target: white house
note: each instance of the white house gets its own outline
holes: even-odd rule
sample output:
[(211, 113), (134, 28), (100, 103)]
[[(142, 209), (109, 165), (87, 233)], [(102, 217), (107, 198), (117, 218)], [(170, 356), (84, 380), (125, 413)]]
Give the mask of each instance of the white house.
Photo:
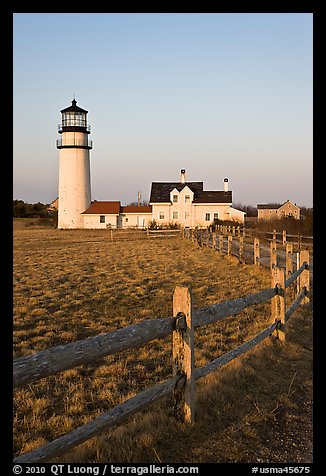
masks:
[(244, 217), (245, 213), (232, 207), (232, 192), (228, 190), (228, 179), (224, 179), (224, 190), (220, 191), (203, 191), (203, 182), (186, 182), (185, 173), (185, 169), (181, 170), (180, 182), (153, 182), (151, 187), (150, 202), (152, 206), (152, 216), (158, 225), (180, 224), (183, 227), (195, 228), (193, 227), (208, 227), (215, 219), (228, 220), (244, 223)]

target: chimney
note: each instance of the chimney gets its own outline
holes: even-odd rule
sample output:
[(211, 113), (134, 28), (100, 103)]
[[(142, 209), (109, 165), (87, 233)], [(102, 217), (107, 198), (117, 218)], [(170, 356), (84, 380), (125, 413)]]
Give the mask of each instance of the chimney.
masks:
[(185, 169), (181, 169), (181, 173), (180, 180), (181, 183), (186, 183)]
[(224, 178), (224, 192), (228, 192), (228, 178)]

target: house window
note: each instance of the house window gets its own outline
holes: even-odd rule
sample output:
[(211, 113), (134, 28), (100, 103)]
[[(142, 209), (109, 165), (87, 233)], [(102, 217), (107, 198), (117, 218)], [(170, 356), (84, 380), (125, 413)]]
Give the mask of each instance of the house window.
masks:
[(185, 195), (185, 203), (190, 203), (190, 195)]
[(218, 220), (218, 213), (215, 212), (213, 216), (214, 221), (215, 220)]
[(100, 215), (100, 223), (105, 223), (105, 215)]
[(190, 212), (185, 212), (185, 219), (189, 219), (190, 217)]
[(173, 203), (178, 203), (178, 195), (173, 195), (172, 199), (173, 197)]
[(173, 211), (173, 219), (176, 220), (178, 219), (178, 211)]
[(211, 220), (210, 216), (211, 218), (211, 214), (210, 213), (206, 213), (205, 217), (205, 221), (210, 221)]
[(164, 213), (165, 212), (161, 211), (159, 213), (159, 219), (163, 220), (165, 218)]

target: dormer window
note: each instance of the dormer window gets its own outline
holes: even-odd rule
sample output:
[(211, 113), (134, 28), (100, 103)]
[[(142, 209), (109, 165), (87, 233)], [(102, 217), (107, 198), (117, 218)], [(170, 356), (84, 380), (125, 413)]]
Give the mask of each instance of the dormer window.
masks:
[(185, 195), (185, 203), (190, 203), (190, 195)]
[(173, 204), (174, 203), (178, 203), (178, 195), (175, 195), (175, 193), (172, 197)]

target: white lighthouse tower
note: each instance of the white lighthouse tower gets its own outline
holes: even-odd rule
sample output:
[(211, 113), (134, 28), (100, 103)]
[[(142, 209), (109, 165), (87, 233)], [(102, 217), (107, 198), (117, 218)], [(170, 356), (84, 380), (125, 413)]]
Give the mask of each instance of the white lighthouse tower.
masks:
[(72, 229), (83, 228), (83, 215), (80, 214), (87, 209), (91, 203), (90, 161), (90, 149), (92, 149), (92, 141), (89, 140), (90, 128), (87, 124), (87, 111), (77, 106), (77, 101), (73, 98), (72, 105), (60, 111), (62, 115), (62, 122), (58, 127), (58, 131), (62, 138), (57, 140), (57, 147), (59, 150), (59, 179), (58, 228), (67, 229)]

